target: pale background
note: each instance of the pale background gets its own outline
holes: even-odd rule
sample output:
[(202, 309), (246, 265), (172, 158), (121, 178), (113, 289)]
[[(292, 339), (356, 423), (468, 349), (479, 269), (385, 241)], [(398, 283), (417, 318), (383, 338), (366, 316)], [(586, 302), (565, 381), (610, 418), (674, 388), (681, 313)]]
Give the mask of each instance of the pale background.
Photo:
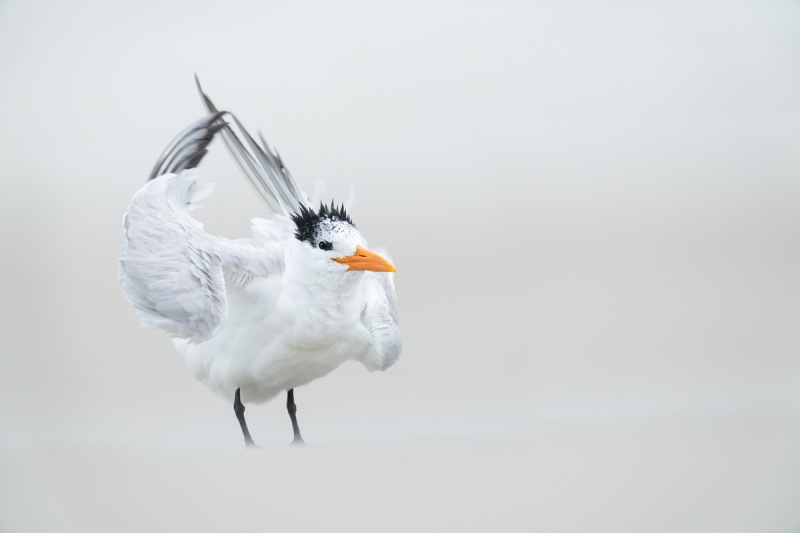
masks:
[[(800, 59), (800, 4), (791, 1), (521, 2), (49, 2), (0, 0), (0, 136), (3, 352), (0, 356), (0, 531), (465, 531), (800, 532)], [(286, 449), (292, 433), (282, 400), (246, 411), (255, 440), (268, 449), (245, 454), (232, 408), (192, 379), (163, 333), (140, 328), (115, 279), (122, 213), (169, 139), (203, 112), (192, 81), (196, 72), (219, 107), (235, 111), (248, 127), (264, 131), (307, 191), (321, 178), (339, 200), (355, 185), (354, 219), (373, 245), (387, 245), (396, 263), (405, 351), (398, 365), (384, 374), (369, 374), (353, 363), (298, 391), (299, 421), (311, 448)], [(232, 237), (246, 235), (249, 218), (265, 214), (222, 148), (214, 142), (202, 175), (218, 187), (198, 214), (209, 230)]]

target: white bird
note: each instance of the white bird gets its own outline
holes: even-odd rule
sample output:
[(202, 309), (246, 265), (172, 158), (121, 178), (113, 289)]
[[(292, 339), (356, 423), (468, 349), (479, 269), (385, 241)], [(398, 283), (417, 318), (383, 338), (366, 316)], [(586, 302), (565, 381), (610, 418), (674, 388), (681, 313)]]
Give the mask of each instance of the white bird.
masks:
[[(119, 275), (124, 295), (137, 311), (144, 324), (159, 327), (172, 337), (175, 346), (184, 356), (191, 373), (211, 389), (232, 401), (247, 446), (254, 445), (244, 417), (244, 403), (262, 403), (287, 390), (287, 407), (292, 423), (295, 443), (303, 443), (297, 422), (293, 389), (330, 373), (346, 360), (359, 360), (368, 370), (384, 370), (393, 365), (402, 351), (396, 316), (396, 297), (391, 273), (397, 270), (387, 259), (367, 249), (367, 243), (342, 206), (322, 204), (315, 209), (278, 156), (262, 138), (260, 147), (232, 114), (219, 111), (197, 85), (209, 114), (186, 129), (171, 143), (159, 159), (147, 183), (135, 193), (123, 220), (125, 240), (121, 254)], [(209, 186), (198, 186), (198, 166), (215, 134), (220, 133), (235, 161), (273, 214), (270, 219), (252, 219), (252, 238), (232, 240), (205, 233), (202, 224), (188, 214), (195, 201), (209, 193)], [(227, 115), (238, 128), (245, 143), (224, 120)]]

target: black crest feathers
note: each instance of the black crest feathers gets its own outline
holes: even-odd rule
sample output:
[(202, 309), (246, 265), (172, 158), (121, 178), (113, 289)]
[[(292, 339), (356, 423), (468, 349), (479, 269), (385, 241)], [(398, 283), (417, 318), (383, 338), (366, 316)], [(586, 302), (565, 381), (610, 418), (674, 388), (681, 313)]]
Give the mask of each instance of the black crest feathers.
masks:
[(299, 212), (290, 215), (297, 228), (294, 236), (299, 240), (312, 243), (318, 226), (322, 220), (327, 219), (333, 221), (340, 221), (345, 222), (355, 227), (355, 225), (350, 218), (343, 205), (337, 206), (331, 201), (330, 207), (321, 202), (318, 212), (305, 206), (300, 206)]

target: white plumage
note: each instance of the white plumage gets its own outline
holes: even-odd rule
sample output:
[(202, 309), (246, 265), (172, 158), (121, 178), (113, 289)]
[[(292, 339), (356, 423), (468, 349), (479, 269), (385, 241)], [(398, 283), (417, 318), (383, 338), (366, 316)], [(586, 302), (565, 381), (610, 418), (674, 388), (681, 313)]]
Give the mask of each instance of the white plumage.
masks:
[[(195, 377), (234, 403), (247, 444), (252, 444), (243, 416), (242, 402), (262, 403), (284, 391), (289, 391), (288, 405), (297, 441), (302, 441), (294, 413), (293, 389), (327, 374), (349, 359), (360, 360), (369, 370), (383, 370), (391, 366), (402, 352), (396, 317), (393, 266), (384, 258), (367, 250), (367, 243), (342, 208), (322, 205), (315, 210), (283, 164), (266, 143), (259, 147), (233, 115), (227, 114), (241, 130), (247, 148), (201, 90), (209, 115), (188, 128), (169, 146), (156, 165), (150, 180), (134, 195), (124, 219), (125, 241), (120, 259), (120, 278), (124, 295), (137, 310), (143, 323), (161, 328), (171, 336)], [(231, 240), (208, 234), (189, 213), (193, 203), (210, 191), (199, 185), (196, 167), (215, 133), (221, 132), (236, 162), (273, 213), (270, 219), (253, 219), (252, 239)]]

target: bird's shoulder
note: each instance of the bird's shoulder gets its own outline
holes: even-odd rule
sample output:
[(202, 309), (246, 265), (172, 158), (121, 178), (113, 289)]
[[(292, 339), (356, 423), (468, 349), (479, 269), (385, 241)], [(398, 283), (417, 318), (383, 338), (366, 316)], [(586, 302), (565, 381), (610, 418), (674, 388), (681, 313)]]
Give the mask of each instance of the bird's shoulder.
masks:
[(263, 244), (277, 242), (285, 242), (294, 238), (295, 225), (289, 217), (277, 214), (269, 218), (255, 218), (251, 219), (252, 242), (255, 244)]

